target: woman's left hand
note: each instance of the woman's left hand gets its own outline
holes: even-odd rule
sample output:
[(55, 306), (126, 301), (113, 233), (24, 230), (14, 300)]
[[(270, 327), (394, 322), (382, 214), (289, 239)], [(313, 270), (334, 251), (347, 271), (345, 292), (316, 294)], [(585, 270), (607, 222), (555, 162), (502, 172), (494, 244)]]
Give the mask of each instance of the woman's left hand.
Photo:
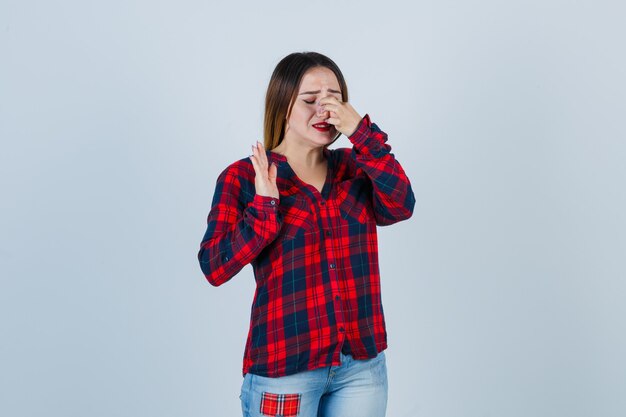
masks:
[(341, 102), (336, 97), (328, 96), (320, 99), (320, 104), (324, 110), (330, 112), (330, 118), (324, 121), (330, 124), (334, 125), (337, 130), (348, 138), (351, 134), (355, 132), (362, 118), (348, 102)]

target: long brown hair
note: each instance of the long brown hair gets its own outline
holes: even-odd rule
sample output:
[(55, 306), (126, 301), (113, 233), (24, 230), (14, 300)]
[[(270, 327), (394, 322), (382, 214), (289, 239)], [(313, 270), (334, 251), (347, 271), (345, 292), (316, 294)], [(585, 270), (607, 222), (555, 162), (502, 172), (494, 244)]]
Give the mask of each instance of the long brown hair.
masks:
[[(293, 103), (297, 95), (303, 75), (310, 69), (317, 67), (324, 67), (333, 71), (339, 83), (344, 103), (348, 101), (348, 89), (343, 76), (338, 66), (329, 58), (317, 52), (296, 52), (286, 56), (278, 63), (271, 77), (266, 94), (265, 105), (264, 130), (264, 144), (266, 149), (271, 150), (280, 144), (284, 137), (286, 121), (290, 116)], [(331, 144), (342, 134), (338, 133)]]

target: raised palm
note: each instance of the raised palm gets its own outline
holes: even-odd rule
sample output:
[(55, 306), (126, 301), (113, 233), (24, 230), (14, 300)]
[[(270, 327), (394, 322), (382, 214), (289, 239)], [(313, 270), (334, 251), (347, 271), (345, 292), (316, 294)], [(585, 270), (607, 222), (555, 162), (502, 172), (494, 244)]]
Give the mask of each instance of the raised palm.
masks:
[(255, 171), (255, 185), (256, 193), (259, 195), (279, 198), (279, 194), (276, 182), (277, 172), (277, 167), (275, 163), (269, 164), (264, 146), (263, 144), (257, 141), (256, 145), (252, 145), (252, 149), (253, 153), (250, 157), (252, 163)]

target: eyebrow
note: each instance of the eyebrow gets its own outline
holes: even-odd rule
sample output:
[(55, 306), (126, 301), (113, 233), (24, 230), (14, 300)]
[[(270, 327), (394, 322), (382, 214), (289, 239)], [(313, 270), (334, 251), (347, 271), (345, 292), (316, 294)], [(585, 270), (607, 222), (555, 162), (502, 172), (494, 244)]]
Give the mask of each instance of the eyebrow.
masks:
[[(321, 90), (316, 90), (318, 91), (309, 91), (301, 93), (298, 95), (313, 94), (317, 94), (321, 92)], [(341, 91), (334, 90), (332, 89), (328, 89), (329, 92), (333, 93), (342, 94)]]

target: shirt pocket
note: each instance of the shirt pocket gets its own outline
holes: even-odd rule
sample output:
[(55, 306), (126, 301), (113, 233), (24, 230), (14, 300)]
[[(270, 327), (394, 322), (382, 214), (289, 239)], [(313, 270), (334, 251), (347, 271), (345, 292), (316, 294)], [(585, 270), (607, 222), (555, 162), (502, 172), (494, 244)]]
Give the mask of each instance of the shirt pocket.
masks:
[(281, 230), (279, 234), (283, 239), (288, 240), (296, 238), (313, 229), (314, 225), (314, 215), (308, 202), (304, 197), (297, 195), (291, 195), (289, 196), (281, 196), (280, 200), (279, 209), (282, 215), (283, 219)]
[(358, 177), (339, 183), (337, 189), (337, 194), (338, 204), (342, 219), (350, 223), (356, 223), (365, 224), (373, 219), (373, 214), (370, 202), (372, 193), (371, 184), (367, 178), (362, 177)]

